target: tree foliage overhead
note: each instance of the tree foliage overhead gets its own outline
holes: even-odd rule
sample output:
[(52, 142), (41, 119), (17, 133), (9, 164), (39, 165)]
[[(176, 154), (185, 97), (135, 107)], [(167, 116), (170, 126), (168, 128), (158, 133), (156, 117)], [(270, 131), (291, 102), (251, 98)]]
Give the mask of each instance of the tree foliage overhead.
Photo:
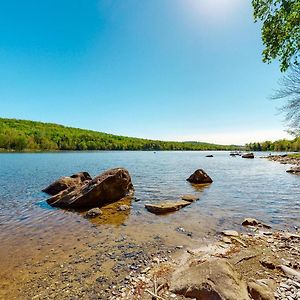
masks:
[(67, 127), (61, 125), (23, 120), (9, 119), (0, 118), (0, 150), (16, 151), (31, 150), (35, 151), (58, 150), (233, 150), (239, 148), (235, 146), (227, 146), (196, 142), (169, 142), (153, 140), (135, 138), (120, 136), (89, 130)]
[(254, 15), (255, 21), (262, 21), (262, 38), (265, 48), (263, 51), (263, 61), (268, 63), (277, 58), (280, 62), (281, 71), (286, 71), (291, 64), (299, 65), (300, 34), (300, 0), (252, 0), (252, 5), (254, 9)]

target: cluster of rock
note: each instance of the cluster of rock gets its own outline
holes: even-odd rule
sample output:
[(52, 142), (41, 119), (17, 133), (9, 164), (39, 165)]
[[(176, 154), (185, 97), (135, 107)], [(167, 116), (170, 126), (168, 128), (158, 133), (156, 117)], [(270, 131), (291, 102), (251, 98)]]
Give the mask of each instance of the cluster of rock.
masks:
[(282, 155), (270, 155), (267, 157), (265, 157), (269, 160), (278, 162), (282, 164), (288, 164), (295, 165), (286, 171), (287, 172), (293, 174), (300, 174), (300, 157), (290, 156), (286, 154)]
[(181, 258), (175, 262), (171, 261), (161, 264), (159, 268), (147, 268), (147, 274), (137, 275), (134, 281), (134, 288), (129, 287), (131, 292), (124, 297), (117, 297), (113, 299), (130, 299), (138, 292), (142, 299), (164, 299), (225, 300), (298, 300), (300, 295), (300, 267), (297, 263), (300, 253), (299, 245), (300, 235), (291, 233), (264, 231), (272, 227), (252, 218), (246, 218), (243, 223), (251, 231), (243, 234), (233, 230), (227, 230), (223, 232), (223, 239), (215, 243), (194, 250), (186, 249)]
[(86, 172), (81, 172), (68, 177), (63, 177), (54, 182), (46, 188), (43, 191), (53, 196), (47, 200), (47, 203), (54, 207), (69, 208), (81, 209), (101, 207), (103, 205), (117, 201), (127, 196), (132, 193), (133, 187), (129, 173), (126, 169), (120, 168), (115, 168), (107, 171), (92, 179), (90, 175)]
[[(164, 214), (176, 211), (182, 208), (187, 206), (196, 201), (200, 198), (194, 195), (183, 195), (179, 201), (167, 201), (154, 204), (152, 203), (150, 204), (146, 204), (145, 207), (149, 212), (156, 214)], [(198, 169), (188, 178), (186, 180), (193, 184), (208, 184), (213, 182), (213, 181), (210, 177), (204, 170), (200, 169)]]

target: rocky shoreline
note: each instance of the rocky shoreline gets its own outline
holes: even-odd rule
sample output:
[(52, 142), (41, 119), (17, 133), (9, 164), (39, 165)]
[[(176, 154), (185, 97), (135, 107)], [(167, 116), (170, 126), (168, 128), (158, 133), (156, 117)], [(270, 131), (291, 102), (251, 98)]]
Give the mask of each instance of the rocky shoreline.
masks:
[(139, 273), (128, 275), (128, 286), (117, 289), (109, 299), (113, 300), (146, 299), (198, 299), (226, 299), (231, 300), (241, 299), (267, 300), (282, 299), (295, 300), (300, 299), (300, 266), (299, 262), (300, 252), (300, 235), (295, 233), (272, 231), (250, 225), (245, 232), (238, 232), (231, 230), (223, 232), (219, 237), (219, 241), (193, 249), (179, 249), (175, 259), (168, 257), (155, 257), (146, 269)]
[(283, 155), (270, 155), (266, 157), (264, 157), (271, 161), (275, 161), (280, 163), (283, 164), (300, 165), (300, 156), (296, 156), (285, 154)]
[[(249, 218), (242, 231), (225, 230), (207, 240), (195, 241), (190, 246), (178, 244), (168, 245), (162, 236), (158, 235), (147, 241), (139, 242), (127, 235), (112, 233), (106, 236), (106, 240), (100, 239), (103, 234), (95, 228), (93, 242), (87, 237), (78, 238), (83, 246), (73, 250), (62, 261), (56, 258), (57, 249), (53, 249), (41, 260), (26, 264), (30, 274), (29, 278), (24, 282), (18, 284), (19, 295), (10, 299), (94, 299), (123, 300), (142, 299), (147, 300), (220, 299), (233, 300), (242, 299), (267, 300), (282, 299), (295, 300), (299, 299), (300, 273), (300, 236), (296, 228), (294, 233), (289, 232), (272, 230), (268, 225)], [(176, 228), (177, 233), (189, 235), (184, 228)], [(211, 298), (213, 294), (220, 298)]]

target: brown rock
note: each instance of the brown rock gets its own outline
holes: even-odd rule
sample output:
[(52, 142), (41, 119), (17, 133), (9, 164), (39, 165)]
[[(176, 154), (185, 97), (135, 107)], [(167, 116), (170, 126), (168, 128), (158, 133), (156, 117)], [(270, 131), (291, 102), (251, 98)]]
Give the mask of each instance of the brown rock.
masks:
[(266, 268), (274, 270), (276, 267), (274, 263), (268, 259), (264, 258), (260, 260), (260, 263)]
[(234, 269), (230, 263), (223, 259), (212, 259), (202, 263), (192, 263), (177, 270), (173, 275), (170, 288), (173, 293), (190, 298), (194, 298), (198, 300), (250, 300), (247, 289), (247, 285), (242, 279), (241, 275)]
[(117, 168), (115, 169), (111, 169), (101, 174), (85, 184), (78, 186), (72, 186), (47, 200), (48, 204), (52, 206), (64, 208), (77, 208), (100, 207), (109, 203), (115, 202), (128, 195), (133, 191), (133, 186), (128, 171), (122, 168)]
[(212, 183), (213, 181), (207, 173), (202, 169), (198, 169), (187, 179), (185, 179), (191, 183), (195, 184), (199, 184)]
[(184, 195), (180, 198), (182, 198), (182, 200), (190, 202), (194, 202), (200, 199), (198, 198), (200, 197), (193, 195)]
[(175, 202), (165, 202), (157, 204), (146, 204), (145, 207), (149, 212), (156, 214), (163, 214), (176, 211), (182, 208), (191, 204), (191, 202), (185, 201), (177, 201)]
[(263, 223), (253, 218), (245, 218), (243, 222), (242, 223), (243, 226), (256, 226), (263, 227), (269, 229), (271, 228), (271, 226)]
[(245, 153), (247, 154), (243, 154), (242, 157), (243, 158), (254, 159), (254, 154), (252, 153)]
[(80, 172), (69, 176), (65, 176), (60, 178), (42, 190), (44, 192), (50, 195), (55, 195), (64, 190), (68, 189), (69, 187), (82, 185), (84, 182), (92, 180), (91, 176), (86, 172)]
[(268, 285), (263, 283), (260, 281), (250, 281), (248, 284), (248, 290), (251, 296), (254, 300), (275, 300), (275, 298), (271, 289)]

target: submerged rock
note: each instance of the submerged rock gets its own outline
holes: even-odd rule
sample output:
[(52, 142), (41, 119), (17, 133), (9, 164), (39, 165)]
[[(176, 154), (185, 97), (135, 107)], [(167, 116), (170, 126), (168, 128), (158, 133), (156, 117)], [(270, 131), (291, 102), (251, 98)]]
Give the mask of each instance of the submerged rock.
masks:
[(50, 195), (55, 195), (64, 190), (68, 189), (69, 187), (76, 186), (80, 186), (87, 181), (93, 180), (92, 179), (88, 172), (80, 172), (69, 176), (65, 176), (60, 178), (54, 182), (52, 183), (47, 187), (42, 190), (44, 192)]
[(252, 153), (245, 153), (247, 154), (243, 154), (242, 157), (243, 158), (254, 159), (254, 154)]
[(93, 208), (89, 210), (88, 210), (85, 215), (86, 218), (94, 218), (98, 216), (103, 214), (103, 213), (100, 208)]
[(173, 275), (170, 288), (172, 293), (199, 300), (238, 300), (250, 300), (247, 289), (247, 285), (242, 279), (240, 274), (234, 269), (230, 263), (223, 259), (209, 259), (211, 260), (186, 265), (177, 270)]
[(213, 181), (207, 173), (202, 169), (197, 169), (189, 178), (185, 179), (191, 183), (195, 184), (199, 184), (212, 183)]
[(111, 169), (105, 172), (84, 184), (77, 186), (72, 186), (47, 200), (48, 204), (52, 206), (64, 208), (74, 208), (81, 209), (79, 208), (100, 207), (103, 205), (117, 201), (128, 195), (133, 191), (133, 187), (130, 176), (127, 170), (122, 168), (117, 168), (115, 169)]
[(145, 207), (149, 212), (156, 214), (162, 214), (176, 211), (182, 208), (191, 204), (191, 202), (185, 201), (177, 201), (175, 202), (165, 202), (157, 204), (146, 204)]
[(184, 195), (180, 198), (182, 198), (182, 200), (190, 202), (194, 202), (200, 199), (198, 198), (200, 197), (193, 195)]

